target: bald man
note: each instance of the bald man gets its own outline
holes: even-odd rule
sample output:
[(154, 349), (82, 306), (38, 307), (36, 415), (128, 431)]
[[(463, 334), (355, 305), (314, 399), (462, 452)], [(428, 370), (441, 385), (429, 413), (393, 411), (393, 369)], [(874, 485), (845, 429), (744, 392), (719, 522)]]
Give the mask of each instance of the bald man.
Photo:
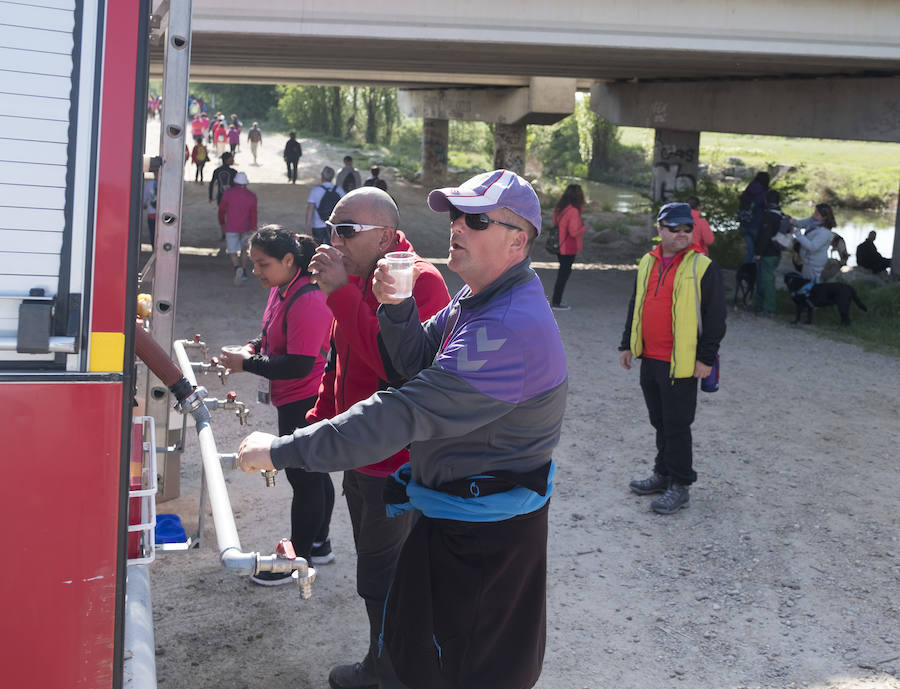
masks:
[[(350, 191), (338, 202), (326, 224), (330, 230), (332, 247), (322, 243), (308, 266), (324, 295), (335, 319), (331, 334), (331, 352), (315, 406), (306, 416), (310, 423), (331, 418), (388, 386), (399, 387), (404, 380), (393, 367), (384, 347), (376, 313), (379, 303), (372, 291), (372, 278), (377, 262), (391, 251), (415, 251), (399, 226), (399, 210), (389, 194), (371, 186)], [(385, 478), (410, 460), (406, 448), (388, 457), (372, 456), (372, 463), (343, 473), (343, 490), (349, 509), (357, 554), (357, 592), (365, 601), (370, 624), (370, 647), (363, 661), (332, 668), (328, 681), (333, 689), (391, 686), (394, 676), (385, 656), (378, 662), (378, 637), (381, 632), (384, 603), (400, 549), (412, 525), (411, 516), (387, 518), (383, 492)], [(432, 317), (449, 302), (449, 294), (442, 276), (432, 264), (416, 255), (413, 294), (422, 322)]]

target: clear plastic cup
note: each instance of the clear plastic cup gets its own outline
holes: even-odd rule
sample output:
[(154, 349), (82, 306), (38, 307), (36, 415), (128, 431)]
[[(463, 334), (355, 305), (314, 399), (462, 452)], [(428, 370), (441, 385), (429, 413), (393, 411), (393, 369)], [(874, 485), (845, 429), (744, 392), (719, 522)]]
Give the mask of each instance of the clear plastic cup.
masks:
[(394, 280), (394, 296), (398, 298), (407, 298), (412, 296), (413, 278), (413, 269), (415, 256), (412, 252), (404, 251), (390, 252), (385, 255), (388, 265), (390, 274)]

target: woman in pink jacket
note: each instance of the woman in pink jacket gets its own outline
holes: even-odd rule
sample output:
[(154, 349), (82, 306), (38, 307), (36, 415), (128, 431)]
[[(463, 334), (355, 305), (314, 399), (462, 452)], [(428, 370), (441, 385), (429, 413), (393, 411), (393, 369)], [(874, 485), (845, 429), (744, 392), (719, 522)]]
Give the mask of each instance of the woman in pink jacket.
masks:
[(559, 267), (550, 306), (555, 310), (570, 310), (570, 306), (562, 301), (562, 295), (571, 272), (576, 255), (583, 249), (583, 236), (586, 230), (582, 217), (585, 203), (585, 199), (581, 185), (571, 184), (566, 188), (553, 213), (553, 224), (557, 226), (559, 231), (559, 251), (558, 255)]

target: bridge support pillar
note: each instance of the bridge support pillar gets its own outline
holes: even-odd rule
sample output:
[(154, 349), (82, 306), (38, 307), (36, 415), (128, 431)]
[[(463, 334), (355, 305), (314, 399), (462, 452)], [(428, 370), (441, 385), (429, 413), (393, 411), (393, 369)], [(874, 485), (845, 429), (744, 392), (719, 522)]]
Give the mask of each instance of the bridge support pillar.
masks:
[(431, 188), (440, 187), (446, 183), (448, 168), (449, 120), (436, 118), (424, 117), (423, 122), (423, 165), (422, 182), (423, 186)]
[(525, 160), (527, 125), (523, 123), (509, 124), (496, 123), (494, 127), (494, 169), (507, 169), (524, 176), (525, 170)]
[(696, 187), (698, 172), (699, 148), (700, 132), (668, 129), (656, 129), (652, 169), (651, 196), (654, 201), (672, 201), (675, 191), (693, 191)]

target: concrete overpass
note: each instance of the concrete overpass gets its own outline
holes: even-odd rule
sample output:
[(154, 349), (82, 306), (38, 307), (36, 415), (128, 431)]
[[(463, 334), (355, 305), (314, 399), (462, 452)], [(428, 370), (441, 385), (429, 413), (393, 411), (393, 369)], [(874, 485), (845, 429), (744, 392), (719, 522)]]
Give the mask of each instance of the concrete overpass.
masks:
[[(617, 124), (654, 127), (657, 131), (654, 192), (665, 196), (675, 184), (690, 185), (696, 176), (700, 130), (900, 142), (900, 2), (893, 0), (761, 0), (742, 4), (697, 0), (571, 0), (536, 2), (517, 0), (395, 0), (381, 7), (361, 0), (284, 2), (280, 0), (194, 0), (191, 43), (191, 79), (256, 83), (371, 84), (400, 86), (403, 111), (426, 118), (423, 152), (425, 180), (437, 182), (446, 170), (447, 120), (456, 118), (496, 122), (495, 163), (521, 171), (524, 165), (525, 128), (528, 123), (552, 123), (573, 111), (575, 89), (592, 89), (592, 108)], [(152, 49), (151, 74), (161, 73), (162, 47)], [(154, 0), (161, 17), (169, 4), (185, 0)]]

